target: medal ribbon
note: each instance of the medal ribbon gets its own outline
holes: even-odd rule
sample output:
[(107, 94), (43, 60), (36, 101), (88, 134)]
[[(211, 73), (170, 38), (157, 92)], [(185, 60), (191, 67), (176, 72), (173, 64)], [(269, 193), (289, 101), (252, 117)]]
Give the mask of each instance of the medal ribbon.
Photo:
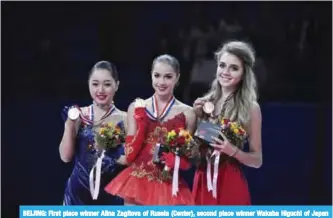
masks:
[(174, 96), (172, 96), (162, 111), (162, 112), (159, 116), (158, 105), (155, 95), (154, 97), (153, 95), (152, 100), (152, 114), (147, 108), (146, 110), (148, 117), (153, 120), (157, 120), (162, 121), (167, 115), (170, 111), (176, 100)]
[(177, 194), (179, 190), (179, 172), (180, 162), (180, 158), (177, 154), (175, 160), (175, 165), (173, 173), (172, 184), (172, 196), (177, 196)]
[[(220, 153), (214, 151), (211, 157), (206, 157), (207, 161), (207, 170), (206, 174), (207, 180), (207, 188), (209, 192), (212, 191), (213, 198), (217, 199), (217, 186), (218, 172), (220, 157)], [(215, 156), (213, 172), (213, 180), (212, 182), (211, 168), (211, 164), (210, 162), (212, 157), (213, 157)]]
[(84, 124), (89, 125), (93, 124), (93, 112), (92, 114), (93, 110), (92, 105), (90, 105), (87, 110), (88, 110), (87, 113), (87, 115), (85, 116), (80, 108), (80, 116), (81, 120)]
[[(88, 108), (88, 114), (86, 117), (83, 113), (81, 109), (80, 112), (80, 117), (82, 122), (87, 125), (92, 125), (94, 122), (94, 118), (93, 105), (90, 105)], [(116, 108), (113, 103), (108, 110), (106, 112), (101, 118), (100, 120), (102, 120), (104, 119), (113, 113), (113, 112)]]
[(105, 154), (105, 151), (103, 151), (100, 157), (99, 156), (95, 165), (90, 172), (89, 177), (89, 182), (90, 192), (93, 200), (97, 200), (99, 193), (100, 189), (101, 175), (102, 162)]

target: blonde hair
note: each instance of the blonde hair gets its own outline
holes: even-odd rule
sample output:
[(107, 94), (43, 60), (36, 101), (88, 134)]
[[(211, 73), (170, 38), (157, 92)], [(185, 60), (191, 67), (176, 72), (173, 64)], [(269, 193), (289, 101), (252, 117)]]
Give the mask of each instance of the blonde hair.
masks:
[[(226, 52), (232, 54), (236, 56), (242, 61), (244, 70), (242, 78), (235, 92), (233, 97), (227, 102), (225, 102), (224, 112), (223, 116), (230, 119), (235, 120), (239, 122), (247, 128), (250, 118), (250, 111), (252, 107), (254, 101), (257, 101), (256, 85), (256, 81), (255, 76), (253, 72), (253, 68), (255, 61), (255, 54), (253, 48), (247, 43), (240, 41), (232, 41), (225, 44), (215, 53), (216, 61), (219, 62), (221, 56)], [(209, 91), (202, 99), (212, 101), (215, 105), (222, 95), (222, 89), (220, 84), (217, 78), (215, 78), (211, 85), (211, 89)]]

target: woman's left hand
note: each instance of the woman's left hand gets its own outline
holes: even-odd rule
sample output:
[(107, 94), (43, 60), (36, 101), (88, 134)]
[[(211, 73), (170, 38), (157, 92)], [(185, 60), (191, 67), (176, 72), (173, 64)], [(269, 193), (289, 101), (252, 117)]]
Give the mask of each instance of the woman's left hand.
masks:
[(215, 150), (215, 151), (222, 152), (228, 155), (229, 156), (234, 156), (238, 150), (238, 148), (230, 143), (229, 141), (223, 133), (220, 133), (220, 134), (223, 139), (223, 142), (221, 139), (214, 137), (211, 138), (216, 142), (214, 143), (209, 144), (216, 149)]

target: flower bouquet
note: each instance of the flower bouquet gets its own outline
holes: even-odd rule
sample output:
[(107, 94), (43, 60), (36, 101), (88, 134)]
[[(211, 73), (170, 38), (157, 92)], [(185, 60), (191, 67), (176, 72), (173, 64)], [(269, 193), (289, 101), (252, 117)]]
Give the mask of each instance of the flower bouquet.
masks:
[(221, 126), (222, 132), (226, 137), (229, 141), (230, 143), (238, 147), (239, 147), (246, 141), (247, 135), (247, 134), (244, 128), (237, 122), (233, 122), (228, 119), (221, 119)]
[(125, 142), (125, 135), (124, 128), (122, 128), (121, 123), (115, 124), (111, 122), (107, 123), (103, 123), (95, 135), (95, 141), (97, 145), (97, 148), (101, 149), (106, 151), (110, 149), (116, 148), (121, 144)]
[(219, 133), (223, 133), (230, 143), (237, 147), (241, 147), (247, 138), (247, 134), (245, 130), (238, 122), (232, 121), (228, 119), (222, 118), (218, 123), (212, 124), (208, 122), (202, 124), (201, 122), (202, 128), (198, 130), (202, 132), (196, 135), (196, 139), (199, 140), (198, 144), (200, 144), (200, 152), (197, 153), (199, 154), (196, 158), (196, 162), (197, 166), (205, 166), (207, 163), (207, 161), (214, 161), (212, 157), (214, 150), (214, 148), (210, 146), (210, 143), (214, 143), (213, 137), (218, 138), (223, 141), (223, 139)]
[[(192, 137), (189, 132), (183, 129), (177, 129), (175, 130), (168, 131), (162, 143), (159, 146), (158, 151), (156, 151), (154, 156), (155, 163), (157, 162), (165, 166), (164, 167), (162, 173), (162, 180), (166, 180), (170, 175), (169, 173), (174, 166), (176, 161), (177, 157), (181, 157), (184, 156), (188, 158), (192, 156), (193, 151), (192, 150), (195, 145)], [(168, 167), (167, 162), (169, 165)], [(180, 163), (179, 163), (177, 169)]]

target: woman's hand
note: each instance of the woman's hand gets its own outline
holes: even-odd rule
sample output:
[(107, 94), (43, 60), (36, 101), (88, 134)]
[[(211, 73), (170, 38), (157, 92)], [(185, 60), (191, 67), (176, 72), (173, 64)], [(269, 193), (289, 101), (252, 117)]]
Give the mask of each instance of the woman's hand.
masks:
[(68, 118), (65, 123), (65, 127), (70, 129), (71, 130), (75, 131), (73, 130), (75, 130), (76, 122), (75, 120), (72, 120)]
[[(166, 153), (167, 152), (163, 152), (161, 157), (160, 159), (162, 164), (164, 164), (170, 169), (174, 169), (175, 165), (175, 163), (176, 155), (174, 153), (170, 152)], [(184, 158), (180, 158), (179, 163), (179, 168), (183, 170), (188, 170), (191, 166), (191, 164)]]
[(121, 155), (116, 161), (118, 164), (123, 165), (128, 165), (127, 161), (126, 160), (126, 156), (125, 155)]
[(199, 117), (201, 117), (203, 113), (203, 106), (205, 102), (203, 99), (199, 98), (198, 98), (194, 101), (193, 106), (194, 110), (196, 115)]
[(139, 99), (139, 98), (135, 100), (134, 107), (135, 108), (134, 111), (134, 117), (136, 121), (137, 123), (138, 121), (138, 123), (146, 121), (148, 117), (145, 110), (145, 101), (143, 99)]
[(162, 164), (166, 165), (168, 168), (172, 169), (174, 168), (175, 158), (175, 154), (174, 154), (170, 152), (169, 153), (163, 152), (161, 157), (160, 159)]
[(214, 152), (216, 151), (222, 153), (220, 152), (227, 154), (227, 155), (232, 157), (237, 153), (238, 149), (236, 146), (232, 145), (222, 132), (220, 134), (223, 139), (223, 142), (222, 140), (215, 137), (212, 137), (212, 139), (216, 142), (214, 143), (209, 144), (216, 149), (215, 150)]
[(78, 128), (80, 123), (80, 119), (74, 120), (70, 120), (72, 119), (68, 118), (68, 113), (69, 107), (66, 106), (63, 110), (62, 116), (65, 122), (63, 136), (59, 146), (59, 151), (61, 160), (66, 163), (71, 161), (75, 152), (75, 140), (77, 133)]

